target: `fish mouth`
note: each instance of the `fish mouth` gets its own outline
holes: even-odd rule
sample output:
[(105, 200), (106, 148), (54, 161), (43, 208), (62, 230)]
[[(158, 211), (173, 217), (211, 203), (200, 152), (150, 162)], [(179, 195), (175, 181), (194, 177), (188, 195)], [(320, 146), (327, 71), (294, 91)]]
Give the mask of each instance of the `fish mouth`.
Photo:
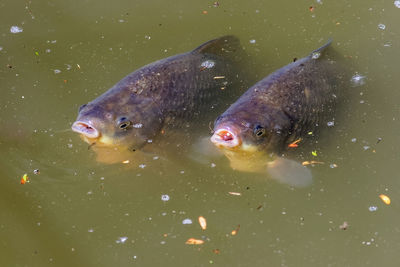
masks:
[(83, 135), (88, 138), (93, 139), (100, 137), (100, 132), (89, 122), (79, 121), (75, 121), (71, 127), (73, 131)]
[(231, 149), (239, 147), (241, 145), (241, 141), (240, 137), (236, 134), (235, 134), (233, 130), (227, 127), (223, 128), (221, 128), (217, 130), (216, 130), (211, 138), (211, 142), (218, 147)]

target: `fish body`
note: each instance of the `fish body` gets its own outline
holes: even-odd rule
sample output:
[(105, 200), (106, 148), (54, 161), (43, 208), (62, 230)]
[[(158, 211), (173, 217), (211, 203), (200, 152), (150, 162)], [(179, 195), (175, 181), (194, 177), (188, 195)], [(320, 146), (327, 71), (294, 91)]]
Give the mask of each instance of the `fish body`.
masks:
[(99, 97), (85, 105), (80, 107), (78, 117), (72, 126), (72, 130), (79, 133), (85, 141), (96, 146), (125, 147), (131, 150), (139, 149), (160, 136), (166, 127), (175, 127), (184, 120), (196, 120), (199, 114), (212, 108), (214, 99), (230, 94), (231, 88), (238, 79), (236, 72), (235, 58), (240, 49), (240, 44), (238, 38), (231, 36), (226, 36), (207, 42), (190, 52), (173, 56), (154, 62), (139, 69), (128, 75)]
[(325, 119), (328, 114), (333, 115), (336, 99), (336, 93), (341, 81), (336, 62), (324, 55), (325, 49), (331, 44), (329, 43), (316, 50), (306, 57), (297, 60), (279, 69), (257, 83), (249, 89), (214, 122), (214, 133), (210, 140), (221, 149), (230, 160), (232, 168), (245, 171), (264, 171), (266, 165), (284, 152), (290, 143), (303, 137), (309, 132), (313, 132)]

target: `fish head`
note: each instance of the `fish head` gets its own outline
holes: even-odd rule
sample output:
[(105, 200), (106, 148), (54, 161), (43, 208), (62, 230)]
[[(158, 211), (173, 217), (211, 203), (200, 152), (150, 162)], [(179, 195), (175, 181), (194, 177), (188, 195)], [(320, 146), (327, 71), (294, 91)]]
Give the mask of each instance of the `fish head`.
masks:
[(150, 141), (161, 131), (162, 121), (158, 107), (152, 99), (138, 95), (130, 94), (105, 94), (91, 102), (80, 107), (78, 116), (76, 120), (72, 125), (72, 130), (80, 134), (83, 140), (90, 144), (96, 144), (96, 146), (111, 147), (124, 147), (134, 150), (140, 148)]
[(214, 145), (221, 149), (230, 161), (233, 168), (245, 171), (253, 171), (262, 168), (270, 161), (275, 159), (276, 154), (280, 153), (284, 146), (286, 127), (286, 117), (278, 112), (266, 113), (256, 109), (244, 108), (237, 108), (230, 108), (215, 121), (214, 128), (214, 132), (211, 141)]

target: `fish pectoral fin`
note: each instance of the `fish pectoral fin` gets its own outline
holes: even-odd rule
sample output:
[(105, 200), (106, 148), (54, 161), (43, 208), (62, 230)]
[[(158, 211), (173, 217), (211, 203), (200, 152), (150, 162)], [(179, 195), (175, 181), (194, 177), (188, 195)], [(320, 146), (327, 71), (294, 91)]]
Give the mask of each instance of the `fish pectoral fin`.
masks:
[(275, 160), (271, 162), (267, 163), (267, 172), (271, 177), (279, 182), (295, 187), (306, 187), (312, 184), (312, 176), (311, 172), (308, 168), (293, 160), (287, 159), (280, 157)]
[(223, 36), (219, 38), (211, 40), (201, 45), (192, 51), (194, 53), (198, 53), (202, 54), (206, 53), (213, 54), (221, 56), (226, 56), (227, 53), (231, 53), (236, 51), (240, 49), (240, 42), (238, 38), (232, 35), (226, 35), (228, 36)]

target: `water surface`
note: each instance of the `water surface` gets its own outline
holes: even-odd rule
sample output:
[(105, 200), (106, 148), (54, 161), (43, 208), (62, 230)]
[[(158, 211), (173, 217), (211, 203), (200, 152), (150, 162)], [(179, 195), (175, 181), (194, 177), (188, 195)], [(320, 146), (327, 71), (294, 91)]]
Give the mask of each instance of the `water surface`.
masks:
[[(0, 7), (0, 175), (0, 253), (3, 266), (209, 266), (398, 266), (398, 245), (400, 241), (399, 188), (398, 169), (400, 142), (398, 71), (400, 40), (400, 9), (391, 1), (223, 1), (215, 2), (165, 1), (14, 1), (0, 0)], [(334, 50), (349, 61), (350, 74), (362, 76), (348, 91), (334, 124), (305, 155), (305, 159), (323, 161), (324, 165), (310, 167), (315, 181), (311, 186), (299, 189), (280, 184), (264, 176), (233, 171), (225, 158), (207, 158), (200, 163), (182, 155), (179, 147), (169, 152), (171, 156), (122, 164), (107, 165), (97, 162), (95, 155), (77, 135), (68, 130), (76, 117), (79, 106), (95, 98), (133, 70), (155, 60), (190, 50), (207, 40), (226, 34), (237, 35), (252, 58), (252, 78), (256, 80), (287, 64), (295, 57), (303, 57), (331, 36)], [(191, 237), (206, 240), (202, 246), (185, 245), (185, 241)], [(197, 223), (198, 216), (204, 216), (209, 224), (204, 232)], [(391, 205), (386, 205), (378, 198), (379, 194), (386, 194), (392, 199)], [(191, 130), (207, 135), (206, 123)], [(31, 179), (30, 183), (21, 186), (20, 179), (25, 172)], [(23, 31), (18, 33), (9, 32), (12, 26), (19, 26)], [(183, 224), (184, 219), (190, 219), (193, 224)], [(344, 230), (340, 227), (345, 221), (349, 226)], [(231, 195), (227, 192), (240, 192), (240, 196)], [(40, 175), (33, 174), (34, 169), (40, 169)], [(312, 149), (317, 151), (317, 157), (311, 155)], [(230, 234), (239, 226), (236, 236)]]

